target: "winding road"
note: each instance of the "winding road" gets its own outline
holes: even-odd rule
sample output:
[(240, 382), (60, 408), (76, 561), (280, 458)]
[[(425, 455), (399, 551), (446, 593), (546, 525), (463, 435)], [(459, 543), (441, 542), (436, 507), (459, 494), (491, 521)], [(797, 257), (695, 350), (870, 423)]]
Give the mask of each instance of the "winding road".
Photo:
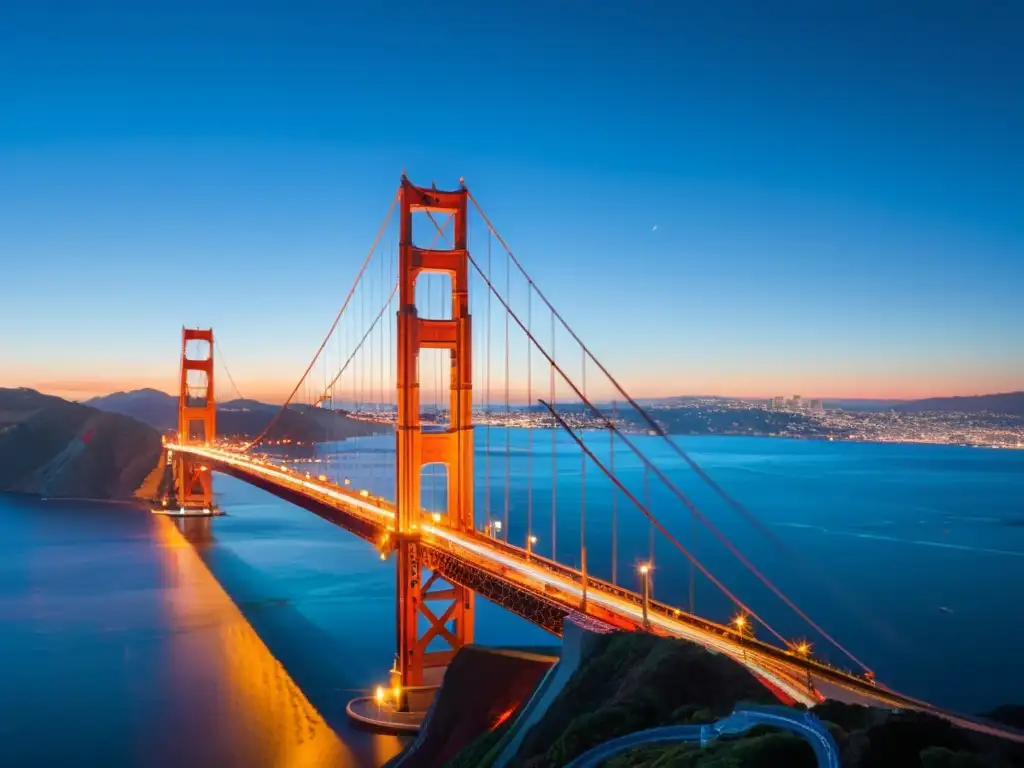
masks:
[(804, 738), (812, 746), (820, 768), (840, 768), (838, 748), (834, 740), (823, 724), (811, 713), (783, 707), (761, 706), (752, 706), (739, 707), (730, 715), (712, 724), (667, 726), (638, 731), (609, 741), (597, 746), (575, 759), (566, 768), (597, 768), (613, 756), (637, 747), (660, 743), (687, 742), (698, 742), (703, 747), (722, 736), (740, 734), (758, 725), (767, 725), (791, 732)]

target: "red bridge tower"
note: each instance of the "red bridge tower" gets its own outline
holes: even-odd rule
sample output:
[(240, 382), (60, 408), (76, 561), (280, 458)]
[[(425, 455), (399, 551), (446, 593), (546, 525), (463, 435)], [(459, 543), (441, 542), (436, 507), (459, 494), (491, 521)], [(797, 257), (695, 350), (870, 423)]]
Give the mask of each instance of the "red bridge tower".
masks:
[[(180, 374), (180, 387), (178, 413), (178, 439), (181, 444), (211, 445), (216, 436), (216, 406), (214, 392), (214, 339), (212, 329), (183, 329)], [(212, 474), (208, 468), (187, 455), (179, 453), (174, 457), (175, 492), (177, 504), (187, 509), (212, 509), (213, 501)], [(198, 358), (189, 358), (189, 342), (202, 342)]]
[[(460, 531), (473, 531), (473, 458), (471, 332), (468, 290), (467, 222), (467, 190), (445, 191), (416, 187), (403, 175), (400, 188), (399, 303), (397, 330), (397, 517), (396, 521), (398, 614), (398, 669), (403, 689), (436, 682), (436, 674), (424, 675), (431, 670), (443, 670), (460, 647), (473, 641), (473, 592), (464, 586), (439, 584), (435, 573), (424, 581), (418, 542), (421, 510), (421, 480), (423, 466), (443, 463), (447, 472), (447, 526)], [(420, 419), (419, 353), (422, 348), (450, 351), (450, 424), (441, 432), (423, 432)], [(451, 319), (419, 318), (415, 295), (416, 279), (423, 273), (449, 274), (451, 281)], [(413, 243), (413, 215), (416, 211), (453, 217), (454, 225), (454, 249), (448, 250), (421, 249)], [(422, 633), (420, 616), (426, 620)]]

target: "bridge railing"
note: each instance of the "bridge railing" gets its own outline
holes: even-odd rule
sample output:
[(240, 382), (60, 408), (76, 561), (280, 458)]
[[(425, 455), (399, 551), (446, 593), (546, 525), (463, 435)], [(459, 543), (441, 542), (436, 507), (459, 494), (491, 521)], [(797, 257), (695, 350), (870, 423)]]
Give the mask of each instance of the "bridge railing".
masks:
[[(670, 620), (682, 622), (722, 637), (742, 642), (748, 649), (799, 666), (823, 676), (863, 685), (868, 683), (864, 678), (821, 660), (808, 658), (740, 633), (731, 627), (708, 620), (656, 600), (649, 600), (648, 613)], [(367, 521), (380, 525), (386, 524), (383, 517), (369, 513), (362, 506), (372, 504), (386, 512), (394, 512), (391, 503), (376, 497), (365, 497), (329, 481), (322, 481), (308, 473), (278, 466), (269, 461), (262, 461), (239, 455), (230, 457), (243, 466), (252, 464), (250, 471), (260, 475), (260, 469), (271, 469), (287, 477), (290, 485), (299, 485), (303, 492), (329, 506), (346, 505), (348, 511)], [(615, 584), (590, 575), (584, 576), (580, 570), (474, 530), (468, 537), (537, 567), (542, 568), (580, 587), (613, 595), (638, 607), (642, 607), (643, 599), (639, 594)], [(432, 545), (454, 552), (457, 547), (443, 538)], [(432, 513), (423, 510), (421, 518), (425, 523), (432, 520)], [(578, 610), (579, 606), (566, 599), (565, 605), (572, 610)], [(317, 486), (323, 484), (331, 493), (322, 492)]]
[[(791, 650), (781, 648), (738, 631), (729, 626), (708, 620), (677, 608), (667, 603), (653, 599), (648, 602), (648, 614), (657, 615), (669, 620), (683, 622), (707, 632), (742, 643), (750, 651), (762, 653), (776, 659), (799, 666), (827, 677), (834, 677), (861, 685), (871, 684), (864, 678), (850, 671), (821, 660), (803, 656)], [(560, 576), (582, 587), (584, 580), (582, 572), (541, 555), (535, 554), (517, 546), (474, 531), (474, 537), (477, 541), (484, 542), (507, 554), (515, 556)], [(596, 589), (642, 608), (643, 602), (642, 596), (623, 587), (588, 574), (586, 578), (587, 590)]]

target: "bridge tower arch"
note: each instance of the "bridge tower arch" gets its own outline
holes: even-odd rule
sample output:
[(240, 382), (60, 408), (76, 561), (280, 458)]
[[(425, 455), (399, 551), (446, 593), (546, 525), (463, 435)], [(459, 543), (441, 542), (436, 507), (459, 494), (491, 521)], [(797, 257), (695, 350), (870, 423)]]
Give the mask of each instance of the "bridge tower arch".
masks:
[[(216, 406), (214, 382), (214, 338), (212, 329), (194, 329), (182, 328), (182, 337), (178, 415), (178, 442), (183, 445), (193, 444), (211, 445), (216, 439)], [(202, 508), (211, 510), (213, 503), (212, 471), (194, 458), (179, 452), (173, 458), (175, 499), (177, 504), (187, 509)], [(198, 358), (191, 358), (189, 342), (205, 343)]]
[[(418, 543), (421, 520), (421, 472), (423, 465), (441, 463), (447, 467), (447, 516), (445, 524), (458, 531), (474, 530), (473, 500), (472, 339), (468, 289), (467, 215), (468, 193), (462, 183), (456, 192), (416, 187), (403, 175), (399, 192), (400, 228), (399, 255), (399, 308), (397, 314), (397, 502), (396, 535), (398, 596), (397, 613), (398, 670), (403, 689), (435, 682), (429, 671), (446, 667), (457, 649), (473, 641), (473, 591), (463, 586), (439, 584), (436, 573), (425, 579)], [(423, 432), (420, 416), (419, 352), (424, 348), (450, 351), (450, 422), (442, 432)], [(449, 274), (451, 287), (451, 319), (419, 318), (415, 291), (417, 278), (424, 273)], [(413, 215), (416, 211), (453, 217), (454, 247), (448, 250), (424, 249), (413, 242)], [(446, 646), (444, 650), (426, 650), (437, 638)], [(425, 631), (420, 631), (421, 617), (427, 621)]]

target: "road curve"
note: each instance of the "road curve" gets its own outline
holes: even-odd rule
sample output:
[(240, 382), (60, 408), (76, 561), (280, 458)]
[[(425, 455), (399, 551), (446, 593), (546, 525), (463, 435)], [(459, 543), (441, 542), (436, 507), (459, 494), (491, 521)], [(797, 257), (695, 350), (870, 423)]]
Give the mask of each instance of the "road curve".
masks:
[(810, 713), (782, 707), (745, 706), (736, 709), (732, 714), (712, 724), (667, 726), (638, 731), (606, 742), (588, 751), (571, 762), (566, 768), (597, 768), (616, 754), (641, 746), (663, 743), (684, 742), (699, 742), (702, 747), (722, 736), (740, 734), (758, 725), (767, 725), (791, 732), (805, 739), (813, 749), (820, 768), (840, 768), (838, 747), (831, 735), (820, 721)]

